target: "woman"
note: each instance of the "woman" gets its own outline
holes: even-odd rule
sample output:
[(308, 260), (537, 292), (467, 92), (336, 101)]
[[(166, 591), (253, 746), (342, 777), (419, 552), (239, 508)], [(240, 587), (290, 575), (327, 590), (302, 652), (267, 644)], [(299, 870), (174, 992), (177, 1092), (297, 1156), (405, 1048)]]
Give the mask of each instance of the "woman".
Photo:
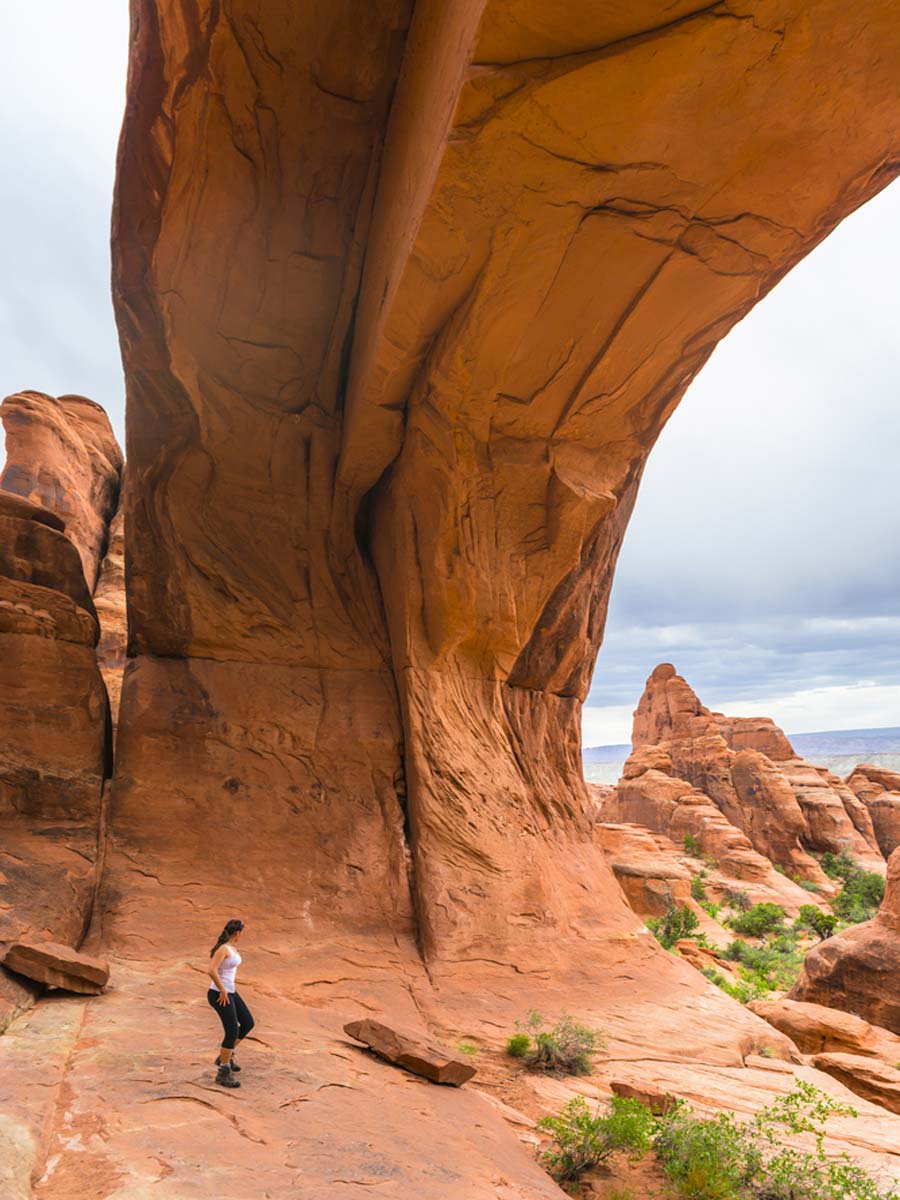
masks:
[(255, 1024), (248, 1007), (235, 990), (235, 973), (242, 960), (234, 945), (242, 936), (244, 924), (241, 920), (233, 919), (228, 921), (210, 953), (211, 962), (208, 971), (212, 984), (207, 995), (208, 1002), (214, 1007), (223, 1024), (225, 1036), (217, 1059), (218, 1067), (216, 1082), (224, 1087), (237, 1088), (240, 1084), (233, 1074), (241, 1068), (234, 1062), (233, 1053), (236, 1043), (246, 1037)]

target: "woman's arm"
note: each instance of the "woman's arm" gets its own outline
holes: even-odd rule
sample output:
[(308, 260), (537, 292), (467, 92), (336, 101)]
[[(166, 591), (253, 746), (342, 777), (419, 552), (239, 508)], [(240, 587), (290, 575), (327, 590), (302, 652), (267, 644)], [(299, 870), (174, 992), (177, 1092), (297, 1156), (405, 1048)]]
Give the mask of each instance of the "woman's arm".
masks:
[(210, 962), (208, 970), (208, 974), (215, 983), (219, 991), (219, 997), (217, 1003), (223, 1006), (227, 1005), (229, 1001), (225, 988), (218, 974), (218, 968), (228, 953), (227, 948), (224, 944), (217, 949)]

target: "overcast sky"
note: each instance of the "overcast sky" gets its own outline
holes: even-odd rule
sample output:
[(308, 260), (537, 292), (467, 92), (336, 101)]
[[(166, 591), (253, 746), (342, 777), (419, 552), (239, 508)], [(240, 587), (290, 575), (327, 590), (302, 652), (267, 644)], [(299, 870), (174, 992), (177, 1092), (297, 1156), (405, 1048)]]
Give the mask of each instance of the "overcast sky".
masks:
[[(900, 724), (900, 485), (897, 481), (900, 440), (900, 188), (895, 185), (849, 219), (732, 332), (717, 350), (664, 432), (650, 461), (618, 568), (605, 643), (583, 723), (586, 745), (628, 741), (631, 715), (647, 676), (658, 661), (673, 661), (709, 705), (737, 714), (771, 714), (791, 732)], [(0, 0), (0, 143), (5, 174), (0, 195), (0, 357), (3, 393), (26, 388), (87, 394), (105, 406), (123, 440), (124, 392), (109, 293), (109, 212), (126, 68), (127, 0)]]

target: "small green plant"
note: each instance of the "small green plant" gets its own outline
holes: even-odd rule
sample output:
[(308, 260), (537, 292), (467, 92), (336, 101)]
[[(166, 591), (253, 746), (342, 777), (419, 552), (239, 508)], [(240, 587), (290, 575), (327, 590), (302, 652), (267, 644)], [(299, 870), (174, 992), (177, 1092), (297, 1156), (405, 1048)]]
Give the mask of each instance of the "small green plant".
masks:
[(471, 1042), (466, 1040), (462, 1040), (457, 1043), (456, 1047), (459, 1052), (470, 1057), (474, 1057), (478, 1054), (479, 1050), (478, 1046)]
[(700, 906), (712, 920), (718, 921), (722, 905), (718, 903), (708, 900), (700, 901)]
[(795, 924), (795, 929), (807, 930), (813, 933), (822, 941), (832, 936), (837, 926), (837, 917), (820, 909), (816, 905), (806, 904), (800, 907), (797, 920)]
[(549, 1116), (539, 1120), (536, 1127), (552, 1136), (554, 1145), (542, 1154), (545, 1166), (554, 1179), (563, 1186), (576, 1182), (585, 1171), (606, 1161), (616, 1151), (627, 1151), (634, 1157), (641, 1157), (649, 1152), (658, 1123), (645, 1105), (635, 1099), (612, 1097), (608, 1113), (592, 1113), (585, 1099), (579, 1096), (569, 1101), (558, 1116)]
[(684, 851), (691, 856), (697, 858), (701, 857), (702, 852), (700, 844), (695, 835), (689, 833), (684, 836), (683, 843)]
[[(845, 1155), (830, 1159), (823, 1148), (827, 1120), (833, 1116), (857, 1116), (854, 1109), (832, 1099), (805, 1082), (798, 1082), (792, 1090), (746, 1122), (728, 1113), (710, 1118), (697, 1118), (689, 1107), (682, 1105), (666, 1120), (661, 1122), (653, 1143), (658, 1159), (683, 1196), (692, 1200), (900, 1200), (900, 1194), (894, 1189), (884, 1190), (875, 1179)], [(814, 1150), (800, 1151), (785, 1145), (785, 1138), (799, 1134), (812, 1135)]]
[(805, 955), (797, 944), (797, 936), (794, 930), (774, 938), (770, 938), (761, 946), (753, 946), (742, 940), (734, 940), (725, 951), (726, 958), (739, 964), (739, 972), (742, 982), (752, 993), (750, 998), (764, 998), (771, 990), (786, 991), (793, 987), (799, 977)]
[(507, 1041), (507, 1053), (522, 1058), (530, 1069), (544, 1073), (582, 1075), (590, 1073), (594, 1054), (605, 1047), (605, 1040), (599, 1032), (578, 1022), (569, 1014), (563, 1013), (555, 1025), (547, 1029), (543, 1017), (535, 1010), (530, 1010), (523, 1025), (517, 1024), (518, 1032)]
[(774, 870), (781, 875), (786, 875), (785, 869), (782, 864), (774, 863)]
[(759, 1049), (759, 1056), (767, 1059), (771, 1059), (775, 1057), (774, 1050), (770, 1046), (766, 1046)]
[(703, 861), (708, 869), (715, 870), (718, 866), (718, 860), (713, 856), (709, 854), (703, 854)]
[(782, 907), (772, 902), (763, 902), (754, 905), (740, 916), (730, 920), (731, 928), (738, 932), (747, 936), (762, 937), (783, 927), (786, 914)]
[(752, 905), (752, 900), (747, 891), (743, 889), (734, 889), (728, 888), (724, 894), (724, 902), (732, 909), (742, 912), (749, 910)]
[(692, 877), (690, 888), (690, 894), (692, 899), (701, 902), (707, 899), (707, 895), (703, 880), (702, 875)]
[(803, 880), (796, 877), (794, 881), (804, 890), (812, 894), (819, 894), (821, 890), (819, 885), (812, 881)]
[(507, 1054), (515, 1058), (524, 1058), (529, 1053), (532, 1043), (531, 1035), (521, 1032), (513, 1035), (507, 1040), (506, 1047)]
[(676, 942), (683, 938), (692, 938), (699, 941), (696, 932), (699, 926), (699, 919), (695, 912), (685, 906), (679, 906), (671, 905), (663, 917), (647, 920), (647, 926), (663, 947), (670, 950), (674, 948)]

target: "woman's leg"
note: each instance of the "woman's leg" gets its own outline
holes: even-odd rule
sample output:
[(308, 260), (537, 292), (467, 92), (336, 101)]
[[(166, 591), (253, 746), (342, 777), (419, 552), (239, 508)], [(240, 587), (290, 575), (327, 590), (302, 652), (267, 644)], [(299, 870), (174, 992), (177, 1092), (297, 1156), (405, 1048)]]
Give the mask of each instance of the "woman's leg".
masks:
[(224, 1036), (219, 1055), (219, 1065), (227, 1065), (230, 1061), (234, 1047), (238, 1039), (239, 1031), (238, 1015), (234, 1003), (234, 995), (230, 996), (228, 1005), (220, 1005), (218, 1002), (220, 994), (215, 989), (210, 989), (207, 995), (208, 1001), (215, 1010), (223, 1025)]
[(243, 1040), (249, 1033), (256, 1023), (248, 1007), (236, 991), (231, 998), (236, 1014), (238, 1025), (238, 1041)]

